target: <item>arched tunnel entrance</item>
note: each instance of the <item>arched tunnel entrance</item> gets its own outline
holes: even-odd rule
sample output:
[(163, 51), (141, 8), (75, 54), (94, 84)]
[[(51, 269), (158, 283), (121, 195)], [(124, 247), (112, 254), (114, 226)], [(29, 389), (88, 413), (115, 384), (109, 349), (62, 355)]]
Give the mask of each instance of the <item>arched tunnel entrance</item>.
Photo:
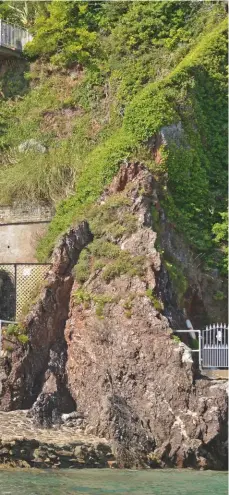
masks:
[(16, 296), (15, 279), (13, 275), (2, 268), (0, 271), (0, 320), (14, 320), (15, 316), (16, 306)]

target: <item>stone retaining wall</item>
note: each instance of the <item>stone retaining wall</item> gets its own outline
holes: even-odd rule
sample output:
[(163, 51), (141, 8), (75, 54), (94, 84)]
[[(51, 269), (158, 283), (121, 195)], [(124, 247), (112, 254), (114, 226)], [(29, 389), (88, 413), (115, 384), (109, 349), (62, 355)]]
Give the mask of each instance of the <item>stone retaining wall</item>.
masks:
[(0, 206), (0, 224), (7, 224), (29, 222), (29, 223), (34, 222), (50, 221), (54, 213), (54, 209), (49, 206), (45, 205), (32, 205), (29, 203), (19, 204), (15, 204), (11, 206)]

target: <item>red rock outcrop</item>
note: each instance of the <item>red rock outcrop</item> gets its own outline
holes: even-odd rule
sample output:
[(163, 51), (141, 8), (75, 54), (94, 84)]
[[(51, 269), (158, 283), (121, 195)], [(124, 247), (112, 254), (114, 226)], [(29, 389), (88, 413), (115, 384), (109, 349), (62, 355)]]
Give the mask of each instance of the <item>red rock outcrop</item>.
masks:
[[(54, 265), (46, 281), (46, 286), (39, 301), (26, 320), (31, 344), (24, 354), (14, 354), (11, 372), (3, 388), (0, 408), (11, 409), (32, 407), (31, 414), (44, 425), (57, 420), (62, 412), (67, 412), (76, 406), (84, 419), (85, 432), (106, 438), (112, 445), (120, 466), (172, 466), (219, 469), (226, 469), (227, 411), (226, 383), (208, 380), (196, 373), (190, 351), (185, 344), (173, 340), (170, 325), (176, 322), (180, 327), (185, 320), (177, 305), (168, 276), (155, 245), (156, 238), (151, 213), (152, 205), (158, 204), (156, 185), (151, 174), (142, 164), (124, 164), (119, 174), (101, 199), (101, 204), (105, 204), (110, 195), (124, 190), (129, 204), (119, 208), (119, 218), (128, 212), (136, 218), (136, 229), (115, 239), (116, 245), (135, 259), (142, 255), (142, 272), (122, 269), (120, 275), (109, 279), (103, 277), (106, 264), (96, 268), (80, 289), (82, 295), (77, 299), (75, 293), (79, 288), (71, 273), (72, 268), (78, 259), (81, 249), (91, 242), (92, 236), (86, 223), (66, 234), (54, 253)], [(109, 228), (104, 234), (104, 240), (113, 238)]]
[[(121, 190), (129, 183), (128, 177), (131, 177), (131, 188), (128, 196), (132, 198), (131, 210), (138, 216), (138, 229), (130, 237), (120, 240), (121, 249), (126, 249), (134, 255), (144, 255), (146, 270), (144, 277), (121, 275), (108, 283), (103, 280), (102, 271), (98, 271), (85, 283), (84, 288), (88, 294), (105, 295), (112, 301), (105, 304), (102, 317), (96, 316), (96, 302), (91, 299), (90, 306), (75, 302), (74, 293), (78, 284), (74, 285), (70, 313), (65, 332), (68, 349), (67, 372), (69, 389), (78, 406), (86, 416), (90, 431), (107, 438), (114, 443), (117, 456), (122, 466), (145, 465), (157, 466), (202, 467), (222, 469), (226, 464), (226, 416), (227, 412), (225, 383), (214, 383), (203, 378), (195, 376), (192, 357), (185, 345), (176, 343), (171, 337), (168, 319), (162, 315), (163, 311), (156, 309), (158, 301), (149, 299), (146, 294), (148, 288), (157, 289), (158, 280), (162, 275), (161, 259), (155, 248), (156, 236), (150, 225), (151, 220), (149, 212), (154, 192), (154, 182), (151, 175), (143, 167), (135, 165), (123, 168), (107, 192), (107, 196)], [(165, 306), (169, 303), (169, 292), (160, 294)], [(139, 196), (138, 191), (144, 189), (144, 197)]]
[(54, 409), (54, 404), (59, 401), (58, 397), (63, 396), (66, 412), (72, 409), (72, 401), (65, 386), (65, 378), (66, 344), (64, 340), (64, 329), (68, 313), (70, 295), (73, 283), (72, 269), (76, 262), (81, 251), (92, 239), (87, 223), (83, 222), (75, 229), (71, 229), (61, 240), (53, 254), (52, 267), (46, 278), (44, 287), (38, 300), (24, 322), (29, 338), (29, 345), (24, 349), (20, 346), (12, 355), (11, 369), (8, 379), (4, 381), (3, 388), (0, 399), (0, 410), (27, 409), (33, 405), (45, 383), (45, 393), (48, 397), (50, 392), (55, 396), (51, 408)]

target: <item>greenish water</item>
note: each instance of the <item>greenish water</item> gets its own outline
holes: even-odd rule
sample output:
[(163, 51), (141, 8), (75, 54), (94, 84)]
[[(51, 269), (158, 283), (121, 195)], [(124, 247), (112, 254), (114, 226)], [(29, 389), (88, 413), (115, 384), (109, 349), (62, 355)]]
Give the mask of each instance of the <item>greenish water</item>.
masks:
[(119, 470), (64, 470), (52, 471), (24, 470), (12, 470), (0, 471), (0, 495), (102, 495), (125, 495), (129, 494), (138, 495), (227, 495), (228, 491), (228, 482), (227, 473), (209, 471), (201, 472), (186, 470), (151, 470), (141, 471)]

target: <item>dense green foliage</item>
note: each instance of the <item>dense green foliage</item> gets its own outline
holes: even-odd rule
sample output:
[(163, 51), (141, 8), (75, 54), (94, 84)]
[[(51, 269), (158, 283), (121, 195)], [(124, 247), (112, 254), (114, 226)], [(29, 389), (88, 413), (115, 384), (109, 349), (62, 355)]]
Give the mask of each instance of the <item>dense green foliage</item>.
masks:
[(144, 262), (145, 262), (144, 256), (133, 256), (130, 252), (121, 250), (120, 246), (116, 242), (122, 238), (129, 235), (135, 231), (137, 227), (135, 215), (128, 212), (129, 200), (124, 193), (120, 193), (107, 199), (106, 204), (96, 205), (90, 208), (87, 212), (87, 218), (89, 222), (90, 229), (94, 237), (93, 241), (81, 252), (78, 262), (75, 267), (75, 274), (77, 282), (82, 284), (96, 271), (102, 271), (102, 278), (107, 282), (118, 276), (125, 274), (132, 276), (138, 275), (143, 276), (145, 268)]
[(98, 47), (96, 42), (97, 38), (96, 30), (97, 26), (96, 17), (97, 11), (97, 7), (96, 3), (71, 2), (53, 1), (36, 17), (34, 28), (36, 35), (33, 41), (28, 44), (27, 49), (27, 53), (31, 56), (43, 56), (50, 59), (53, 64), (61, 66), (64, 64), (68, 65), (72, 62), (76, 61), (83, 64), (90, 61), (97, 51)]
[(12, 343), (18, 342), (23, 345), (27, 344), (29, 340), (29, 338), (27, 334), (26, 335), (26, 330), (24, 326), (20, 323), (18, 324), (10, 324), (6, 327), (5, 331), (3, 328), (3, 335), (7, 341), (9, 336), (10, 338), (14, 339), (9, 341)]
[[(220, 2), (44, 2), (41, 10), (34, 5), (31, 24), (35, 39), (26, 47), (29, 57), (39, 57), (28, 72), (23, 85), (21, 78), (18, 90), (23, 99), (18, 100), (15, 93), (8, 94), (1, 104), (0, 119), (2, 157), (0, 202), (6, 202), (21, 197), (22, 183), (24, 184), (25, 196), (44, 201), (55, 201), (65, 198), (59, 205), (47, 236), (41, 242), (38, 249), (40, 261), (47, 258), (58, 236), (73, 222), (81, 218), (114, 176), (123, 160), (137, 156), (145, 160), (144, 150), (150, 138), (166, 126), (181, 123), (182, 132), (179, 140), (160, 150), (164, 160), (157, 165), (151, 154), (146, 163), (164, 183), (162, 202), (168, 216), (176, 229), (183, 233), (192, 247), (203, 253), (206, 263), (226, 269), (221, 259), (225, 249), (225, 224), (227, 159), (226, 68), (227, 56), (225, 8)], [(17, 150), (18, 143), (31, 138), (36, 139), (47, 146), (47, 153), (38, 157), (30, 153), (19, 156)], [(121, 233), (127, 220), (117, 225)]]
[(47, 9), (48, 2), (32, 1), (28, 0), (22, 1), (13, 0), (7, 1), (4, 0), (0, 2), (0, 15), (1, 19), (5, 20), (10, 23), (25, 28), (31, 28), (33, 25), (37, 16), (39, 15)]

